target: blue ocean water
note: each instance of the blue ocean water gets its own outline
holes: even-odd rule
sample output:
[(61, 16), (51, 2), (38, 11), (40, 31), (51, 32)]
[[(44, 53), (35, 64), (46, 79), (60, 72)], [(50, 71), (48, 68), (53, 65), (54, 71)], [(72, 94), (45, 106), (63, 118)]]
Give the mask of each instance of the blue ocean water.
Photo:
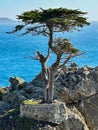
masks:
[[(41, 36), (36, 36), (28, 35), (20, 37), (18, 34), (10, 34), (12, 35), (6, 34), (6, 32), (11, 31), (14, 27), (16, 25), (12, 24), (14, 25), (9, 24), (11, 25), (0, 25), (0, 86), (8, 86), (9, 84), (9, 77), (14, 76), (18, 76), (26, 80), (26, 81), (30, 81), (40, 72), (41, 68), (41, 67), (39, 62), (35, 60), (31, 60), (30, 58), (26, 58), (33, 55), (36, 50), (39, 50), (43, 52), (44, 53), (46, 53), (47, 47), (47, 42), (48, 38)], [(75, 32), (60, 34), (62, 33), (56, 34), (55, 33), (55, 37), (60, 36), (66, 37), (67, 38), (71, 40), (75, 47), (85, 52), (85, 54), (81, 56), (74, 59), (74, 60), (79, 66), (83, 66), (88, 65), (94, 67), (98, 65), (98, 26), (98, 22), (92, 22), (90, 26), (86, 27), (83, 28), (80, 32), (74, 31)]]

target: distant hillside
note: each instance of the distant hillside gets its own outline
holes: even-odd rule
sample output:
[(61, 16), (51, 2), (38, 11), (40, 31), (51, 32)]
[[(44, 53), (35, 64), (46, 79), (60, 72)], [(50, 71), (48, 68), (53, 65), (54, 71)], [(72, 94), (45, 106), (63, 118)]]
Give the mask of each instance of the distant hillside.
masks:
[(15, 21), (11, 19), (7, 18), (0, 18), (0, 24), (8, 24), (15, 23)]

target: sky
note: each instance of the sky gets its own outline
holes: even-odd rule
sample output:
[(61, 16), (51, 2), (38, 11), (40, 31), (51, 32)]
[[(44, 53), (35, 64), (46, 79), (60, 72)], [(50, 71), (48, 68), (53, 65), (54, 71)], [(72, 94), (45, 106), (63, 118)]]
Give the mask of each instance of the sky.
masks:
[(85, 12), (85, 11), (88, 12), (87, 18), (92, 21), (93, 20), (98, 21), (98, 0), (0, 0), (0, 17), (7, 17), (12, 19), (16, 19), (17, 17), (17, 15), (21, 14), (25, 11), (27, 11), (35, 9), (39, 9), (41, 7), (45, 9), (50, 8), (55, 8), (62, 7), (70, 9), (78, 9)]

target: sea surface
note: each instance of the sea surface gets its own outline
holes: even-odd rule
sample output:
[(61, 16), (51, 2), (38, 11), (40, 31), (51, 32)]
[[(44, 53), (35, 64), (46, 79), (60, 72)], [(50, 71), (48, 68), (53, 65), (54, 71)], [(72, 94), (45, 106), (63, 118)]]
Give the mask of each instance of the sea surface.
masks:
[[(6, 32), (10, 31), (16, 26), (13, 24), (8, 24), (2, 25), (4, 24), (0, 25), (0, 86), (9, 86), (9, 77), (14, 76), (18, 76), (22, 78), (27, 81), (30, 81), (40, 72), (41, 68), (40, 63), (37, 61), (30, 58), (29, 57), (34, 55), (35, 50), (36, 51), (40, 51), (45, 54), (46, 54), (48, 37), (27, 35), (25, 36), (21, 36), (18, 34), (7, 34)], [(75, 47), (84, 52), (85, 52), (84, 55), (83, 55), (72, 60), (73, 61), (74, 61), (81, 67), (87, 65), (93, 67), (94, 67), (98, 66), (98, 22), (92, 22), (90, 26), (85, 27), (79, 31), (80, 32), (75, 31), (68, 33), (63, 33), (55, 34), (54, 36), (55, 38), (59, 36), (60, 37), (65, 37), (71, 40), (71, 41)], [(53, 53), (52, 56), (51, 62), (48, 63), (49, 66), (53, 60)]]

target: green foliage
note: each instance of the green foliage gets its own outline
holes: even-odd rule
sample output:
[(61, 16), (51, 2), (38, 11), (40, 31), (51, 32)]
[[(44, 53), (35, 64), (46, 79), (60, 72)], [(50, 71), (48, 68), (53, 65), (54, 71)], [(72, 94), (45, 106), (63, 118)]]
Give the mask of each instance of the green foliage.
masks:
[(67, 38), (63, 39), (59, 37), (60, 38), (58, 38), (54, 40), (54, 44), (55, 50), (56, 50), (62, 53), (68, 53), (66, 54), (71, 53), (77, 53), (79, 50), (75, 48), (74, 47), (71, 43), (70, 40), (66, 39)]
[[(47, 36), (48, 35), (49, 37), (49, 33), (50, 27), (53, 31), (54, 32), (60, 32), (69, 31), (75, 29), (77, 29), (84, 26), (85, 25), (89, 25), (89, 24), (86, 19), (86, 18), (82, 16), (88, 13), (84, 12), (83, 12), (77, 9), (74, 10), (70, 9), (63, 8), (59, 8), (51, 9), (53, 8), (45, 9), (45, 10), (41, 8), (40, 10), (33, 10), (22, 13), (24, 14), (18, 15), (18, 19), (19, 19), (25, 24), (16, 26), (15, 30), (11, 32), (13, 33), (19, 31), (25, 27), (26, 32), (22, 34), (26, 34), (30, 33), (39, 35), (40, 34)], [(30, 25), (29, 27), (27, 26)]]
[[(24, 22), (33, 24), (34, 23), (39, 23), (37, 22), (44, 23), (49, 23), (49, 21), (52, 25), (55, 24), (61, 24), (61, 22), (64, 23), (66, 23), (66, 20), (69, 20), (67, 19), (71, 20), (70, 23), (73, 19), (73, 23), (75, 19), (76, 21), (80, 20), (78, 21), (82, 23), (87, 19), (80, 16), (86, 14), (86, 12), (82, 12), (78, 10), (75, 10), (63, 8), (59, 8), (53, 9), (50, 8), (45, 10), (43, 9), (40, 10), (42, 11), (36, 10), (28, 11), (23, 13), (22, 15), (18, 15), (18, 19), (20, 19)], [(85, 22), (85, 24), (89, 24), (87, 23)]]
[(21, 103), (25, 105), (31, 105), (29, 104), (34, 105), (40, 104), (39, 103), (39, 101), (35, 100), (34, 101), (32, 100), (25, 100)]

